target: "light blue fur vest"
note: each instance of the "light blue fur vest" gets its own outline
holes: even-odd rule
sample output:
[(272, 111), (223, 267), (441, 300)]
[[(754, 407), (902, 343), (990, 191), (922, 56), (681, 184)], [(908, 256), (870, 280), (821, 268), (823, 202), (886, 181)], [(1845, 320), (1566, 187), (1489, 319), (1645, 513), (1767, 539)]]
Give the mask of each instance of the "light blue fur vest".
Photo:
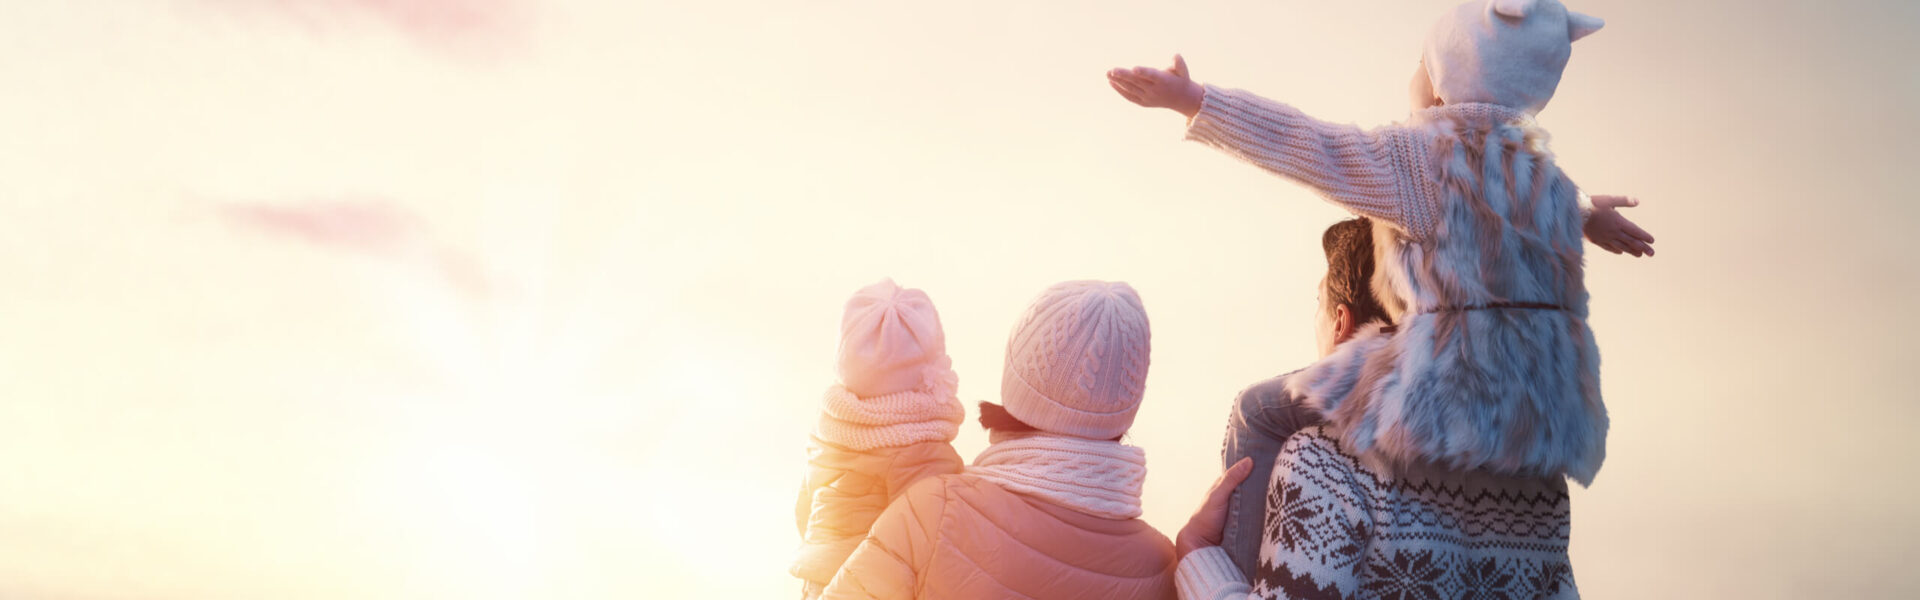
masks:
[(1392, 462), (1417, 463), (1527, 475), (1563, 475), (1588, 486), (1603, 463), (1608, 419), (1599, 388), (1599, 352), (1586, 320), (1588, 295), (1582, 277), (1582, 213), (1576, 187), (1555, 165), (1544, 132), (1528, 121), (1444, 119), (1431, 121), (1442, 218), (1432, 239), (1416, 242), (1397, 226), (1375, 219), (1376, 271), (1373, 288), (1397, 324), (1397, 332), (1371, 329), (1346, 342), (1331, 355), (1290, 378), (1286, 387), (1320, 410), (1353, 450), (1376, 453)]

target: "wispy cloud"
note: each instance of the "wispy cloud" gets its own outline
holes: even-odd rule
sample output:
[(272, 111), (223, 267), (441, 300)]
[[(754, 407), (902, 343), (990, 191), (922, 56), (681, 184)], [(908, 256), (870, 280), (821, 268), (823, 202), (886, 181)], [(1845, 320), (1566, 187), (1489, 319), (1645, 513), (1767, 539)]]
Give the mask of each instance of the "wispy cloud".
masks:
[(465, 52), (498, 52), (522, 42), (530, 27), (532, 12), (525, 0), (187, 0), (192, 4), (236, 14), (259, 14), (300, 25), (318, 34), (337, 33), (371, 25), (389, 28), (421, 44), (435, 49)]
[(437, 240), (418, 216), (383, 198), (345, 196), (302, 199), (284, 202), (230, 202), (217, 205), (219, 214), (225, 219), (246, 229), (275, 236), (295, 239), (331, 250), (407, 262), (421, 261), (448, 284), (470, 296), (486, 296), (493, 286), (476, 261), (466, 253), (449, 248)]
[(337, 198), (298, 201), (290, 203), (231, 203), (220, 206), (222, 214), (235, 222), (253, 229), (299, 238), (311, 243), (374, 254), (392, 254), (423, 241), (424, 230), (417, 217), (383, 200), (375, 198)]

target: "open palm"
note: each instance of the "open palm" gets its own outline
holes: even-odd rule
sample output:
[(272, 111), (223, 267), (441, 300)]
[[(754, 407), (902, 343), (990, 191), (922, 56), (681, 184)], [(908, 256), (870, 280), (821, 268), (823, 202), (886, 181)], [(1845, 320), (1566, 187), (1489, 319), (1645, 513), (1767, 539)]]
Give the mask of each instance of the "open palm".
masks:
[(1198, 112), (1204, 93), (1203, 89), (1191, 79), (1187, 66), (1182, 56), (1175, 54), (1172, 67), (1165, 69), (1140, 66), (1129, 68), (1118, 68), (1110, 70), (1107, 75), (1111, 87), (1126, 99), (1138, 105), (1151, 108), (1170, 108), (1190, 117)]

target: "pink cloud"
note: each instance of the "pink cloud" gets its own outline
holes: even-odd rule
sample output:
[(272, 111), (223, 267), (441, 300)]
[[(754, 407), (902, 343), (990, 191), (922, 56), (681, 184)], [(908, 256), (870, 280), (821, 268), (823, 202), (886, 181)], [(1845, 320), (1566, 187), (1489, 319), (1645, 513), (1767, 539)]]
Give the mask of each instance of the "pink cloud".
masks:
[(418, 42), (438, 49), (495, 51), (521, 40), (530, 24), (529, 8), (523, 0), (189, 0), (201, 5), (239, 12), (266, 14), (293, 21), (319, 33), (328, 33), (370, 22), (385, 25)]
[(382, 201), (359, 199), (312, 200), (295, 204), (228, 204), (221, 208), (225, 217), (250, 229), (296, 238), (315, 244), (379, 255), (391, 255), (424, 242), (424, 233), (416, 217)]
[(287, 203), (227, 203), (218, 205), (218, 212), (224, 219), (245, 229), (278, 237), (295, 239), (324, 248), (392, 260), (421, 261), (447, 283), (471, 296), (485, 297), (493, 287), (484, 271), (472, 257), (445, 247), (437, 242), (417, 216), (383, 199), (350, 197), (304, 200)]

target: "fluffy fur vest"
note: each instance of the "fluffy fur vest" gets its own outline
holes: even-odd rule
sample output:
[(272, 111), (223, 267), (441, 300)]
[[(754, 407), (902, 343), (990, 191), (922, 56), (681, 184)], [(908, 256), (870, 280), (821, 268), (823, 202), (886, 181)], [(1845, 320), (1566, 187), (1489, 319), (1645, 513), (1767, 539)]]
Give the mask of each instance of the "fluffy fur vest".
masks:
[(1376, 293), (1397, 324), (1397, 331), (1369, 330), (1340, 346), (1335, 353), (1289, 379), (1288, 389), (1322, 411), (1352, 448), (1400, 463), (1424, 463), (1525, 475), (1563, 475), (1588, 486), (1604, 461), (1608, 419), (1599, 390), (1599, 351), (1586, 321), (1588, 296), (1582, 277), (1582, 214), (1575, 185), (1554, 164), (1545, 133), (1530, 122), (1454, 117), (1429, 121), (1442, 215), (1435, 236), (1418, 242), (1395, 226), (1376, 219)]

